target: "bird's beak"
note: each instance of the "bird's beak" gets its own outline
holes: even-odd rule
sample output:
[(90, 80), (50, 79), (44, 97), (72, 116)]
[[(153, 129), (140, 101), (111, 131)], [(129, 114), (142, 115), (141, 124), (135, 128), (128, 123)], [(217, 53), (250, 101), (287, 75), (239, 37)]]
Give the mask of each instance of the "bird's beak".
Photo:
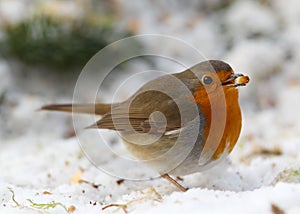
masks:
[(250, 80), (250, 78), (249, 77), (242, 74), (231, 74), (226, 80), (222, 82), (222, 85), (225, 86), (237, 87), (240, 86), (246, 86), (246, 85)]

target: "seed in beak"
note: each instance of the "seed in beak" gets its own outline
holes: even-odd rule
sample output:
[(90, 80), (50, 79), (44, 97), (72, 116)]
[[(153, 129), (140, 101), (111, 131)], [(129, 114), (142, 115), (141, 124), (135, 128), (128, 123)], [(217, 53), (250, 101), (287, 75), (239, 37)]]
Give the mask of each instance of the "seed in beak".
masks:
[(244, 74), (231, 74), (228, 79), (222, 82), (222, 85), (230, 86), (235, 87), (240, 86), (244, 86), (249, 82), (250, 78), (247, 76), (242, 75)]
[(235, 81), (235, 85), (238, 86), (245, 86), (248, 82), (249, 84), (250, 78), (247, 76), (240, 76), (236, 78)]

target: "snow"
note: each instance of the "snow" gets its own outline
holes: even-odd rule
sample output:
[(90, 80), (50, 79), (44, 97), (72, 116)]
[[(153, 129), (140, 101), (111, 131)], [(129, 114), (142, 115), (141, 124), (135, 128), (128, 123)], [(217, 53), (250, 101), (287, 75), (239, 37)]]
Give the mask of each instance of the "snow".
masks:
[(278, 31), (278, 25), (277, 18), (273, 11), (256, 1), (237, 1), (226, 11), (225, 20), (225, 24), (230, 30), (229, 35), (233, 37), (236, 40), (244, 39), (248, 37), (257, 36), (270, 36)]
[[(227, 7), (220, 9), (214, 9), (222, 1), (197, 1), (169, 3), (133, 0), (132, 2), (116, 0), (122, 17), (120, 22), (124, 25), (136, 22), (136, 33), (167, 34), (186, 41), (196, 48), (207, 58), (216, 58), (225, 60), (239, 73), (249, 74), (251, 80), (248, 86), (240, 89), (240, 98), (243, 115), (243, 129), (238, 143), (226, 161), (207, 171), (186, 176), (179, 182), (190, 189), (184, 194), (162, 178), (140, 181), (122, 180), (106, 173), (94, 166), (84, 154), (76, 137), (72, 137), (73, 125), (71, 116), (61, 113), (36, 111), (44, 104), (56, 102), (71, 102), (76, 78), (45, 76), (35, 69), (31, 73), (16, 62), (0, 57), (0, 97), (4, 92), (4, 101), (0, 102), (0, 213), (38, 213), (42, 212), (61, 213), (75, 209), (74, 213), (165, 213), (275, 213), (281, 210), (285, 213), (300, 213), (300, 116), (299, 112), (300, 102), (299, 96), (300, 88), (300, 25), (300, 2), (296, 0), (252, 1), (243, 0), (235, 1)], [(115, 88), (121, 85), (116, 100), (123, 100), (154, 76), (148, 71), (154, 68), (145, 62), (138, 60), (128, 66), (128, 71), (117, 76), (113, 75), (108, 80), (114, 82), (106, 85), (103, 100), (110, 100)], [(0, 24), (8, 21), (14, 24), (28, 15), (23, 3), (17, 1), (1, 0), (0, 5)], [(191, 62), (197, 58), (173, 43), (144, 44), (145, 45)], [(54, 1), (49, 5), (63, 14), (68, 4), (72, 4), (72, 11), (65, 14), (74, 18), (74, 14), (83, 12), (79, 6), (72, 2), (62, 3), (64, 7), (58, 9)], [(105, 168), (115, 167), (116, 161), (109, 155), (95, 149), (93, 152), (105, 160)], [(118, 139), (104, 133), (114, 151), (123, 154), (123, 148)], [(179, 69), (179, 66), (167, 60), (157, 59), (157, 69)], [(137, 177), (140, 169), (128, 169), (120, 165), (120, 170), (125, 170)], [(149, 72), (130, 76), (144, 70)], [(101, 209), (110, 204), (119, 205), (109, 207)], [(87, 132), (77, 133), (83, 137)], [(96, 81), (91, 77), (87, 81)], [(44, 204), (54, 205), (48, 208)], [(87, 138), (92, 144), (92, 138)]]
[(0, 25), (8, 23), (15, 24), (19, 22), (23, 19), (28, 16), (26, 8), (26, 4), (23, 2), (15, 0), (11, 0), (13, 1), (1, 1), (0, 4)]

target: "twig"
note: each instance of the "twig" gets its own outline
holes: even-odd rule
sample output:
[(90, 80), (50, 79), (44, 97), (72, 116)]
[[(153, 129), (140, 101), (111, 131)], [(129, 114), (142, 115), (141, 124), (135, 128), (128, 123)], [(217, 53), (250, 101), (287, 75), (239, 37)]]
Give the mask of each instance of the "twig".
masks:
[(126, 214), (129, 212), (125, 209), (127, 208), (127, 204), (110, 204), (105, 206), (101, 209), (104, 210), (111, 207), (118, 207), (118, 209), (122, 209), (123, 210), (125, 214)]
[(12, 193), (12, 198), (11, 196), (12, 201), (17, 205), (15, 206), (20, 206), (20, 205), (15, 199), (15, 194), (11, 187), (7, 187), (10, 192)]

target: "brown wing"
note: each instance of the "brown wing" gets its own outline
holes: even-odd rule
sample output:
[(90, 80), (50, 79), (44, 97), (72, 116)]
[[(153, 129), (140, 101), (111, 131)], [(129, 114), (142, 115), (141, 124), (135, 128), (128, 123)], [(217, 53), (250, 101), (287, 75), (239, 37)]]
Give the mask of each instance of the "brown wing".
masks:
[[(179, 110), (175, 102), (171, 100), (171, 98), (164, 94), (159, 92), (147, 91), (134, 97), (114, 108), (110, 112), (106, 114), (95, 124), (90, 127), (97, 128), (111, 129), (115, 130), (129, 132), (133, 130), (142, 133), (149, 132), (150, 129), (158, 131), (164, 130), (164, 126), (166, 129), (166, 131), (176, 129), (180, 127), (180, 115)], [(149, 117), (155, 115), (154, 112), (160, 112), (164, 115), (165, 119), (161, 117)]]
[(118, 106), (112, 108), (110, 112), (106, 114), (96, 123), (88, 128), (94, 128), (109, 129), (128, 132), (135, 131), (142, 133), (150, 132), (157, 132), (161, 133), (178, 129), (181, 127), (181, 121), (185, 123), (194, 119), (196, 115), (190, 114), (184, 118), (181, 118), (182, 111), (188, 111), (189, 105), (194, 104), (188, 97), (180, 96), (174, 100), (164, 93), (156, 91), (146, 91), (133, 97), (127, 101), (118, 105)]

